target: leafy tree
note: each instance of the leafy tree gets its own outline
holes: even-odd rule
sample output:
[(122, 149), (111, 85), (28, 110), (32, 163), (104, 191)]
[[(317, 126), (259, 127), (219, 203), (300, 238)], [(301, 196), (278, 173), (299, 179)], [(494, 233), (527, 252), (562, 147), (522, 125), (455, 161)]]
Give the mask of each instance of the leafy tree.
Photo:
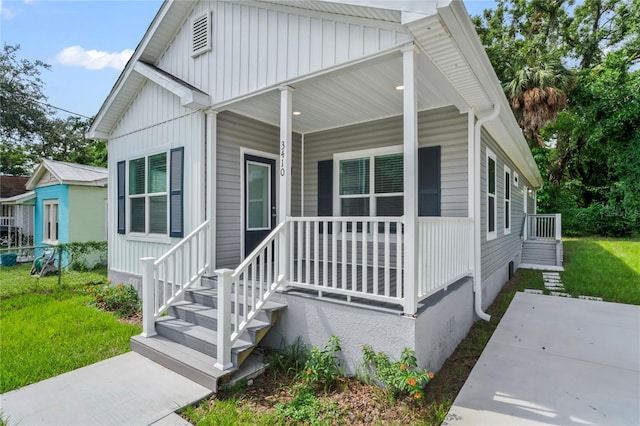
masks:
[(640, 138), (638, 134), (640, 95), (638, 63), (640, 59), (640, 2), (627, 0), (497, 0), (497, 7), (473, 19), (520, 125), (530, 142), (532, 151), (546, 184), (538, 194), (538, 204), (543, 210), (572, 212), (576, 232), (627, 235), (640, 232)]
[(70, 116), (65, 119), (54, 117), (52, 108), (48, 106), (47, 99), (43, 92), (44, 83), (40, 77), (42, 72), (51, 68), (40, 60), (32, 61), (18, 58), (19, 47), (4, 44), (0, 56), (0, 105), (2, 109), (0, 116), (0, 174), (9, 174), (28, 175), (42, 158), (106, 167), (106, 143), (88, 141), (84, 136), (92, 121), (75, 116)]
[(47, 99), (42, 90), (43, 82), (40, 77), (41, 72), (51, 67), (39, 60), (32, 62), (25, 59), (18, 59), (16, 54), (20, 47), (5, 44), (0, 52), (0, 103), (2, 110), (0, 117), (0, 136), (4, 140), (14, 141), (25, 140), (36, 137), (41, 129), (48, 121), (48, 115), (52, 112), (45, 106)]

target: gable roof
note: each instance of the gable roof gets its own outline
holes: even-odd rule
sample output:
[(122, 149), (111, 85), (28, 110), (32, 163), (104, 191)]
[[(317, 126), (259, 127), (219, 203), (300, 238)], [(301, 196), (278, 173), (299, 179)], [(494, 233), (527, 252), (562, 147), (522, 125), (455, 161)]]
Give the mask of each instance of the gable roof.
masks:
[(28, 192), (25, 186), (30, 177), (7, 175), (0, 175), (0, 199), (9, 198)]
[(59, 184), (106, 187), (108, 178), (108, 170), (103, 168), (72, 163), (43, 159), (34, 172), (32, 176), (27, 182), (26, 187), (29, 190), (35, 189), (42, 177), (48, 172), (56, 179)]
[[(265, 6), (280, 10), (296, 9), (314, 14), (368, 20), (381, 26), (394, 25), (407, 33), (410, 39), (422, 53), (418, 80), (419, 108), (435, 108), (442, 93), (461, 111), (473, 110), (477, 118), (490, 115), (495, 109), (499, 110), (499, 119), (487, 122), (484, 126), (508, 155), (522, 170), (524, 176), (535, 186), (542, 186), (542, 179), (521, 130), (514, 118), (507, 100), (462, 1), (455, 0), (254, 0), (242, 3)], [(294, 122), (294, 131), (305, 134), (325, 129), (327, 121), (337, 126), (401, 114), (403, 104), (397, 99), (393, 101), (385, 94), (371, 89), (371, 82), (393, 80), (401, 75), (401, 57), (398, 46), (386, 51), (380, 51), (363, 76), (355, 66), (333, 78), (332, 83), (341, 78), (340, 84), (330, 88), (319, 79), (313, 80), (308, 75), (289, 80), (207, 106), (206, 99), (213, 97), (161, 70), (157, 65), (188, 18), (196, 3), (176, 0), (165, 0), (130, 60), (99, 111), (88, 135), (92, 138), (108, 138), (147, 80), (153, 81), (180, 97), (182, 105), (197, 109), (211, 108), (220, 111), (227, 109), (275, 125), (279, 124), (279, 85), (305, 85), (305, 90), (296, 91), (295, 101), (311, 111)], [(357, 102), (344, 87), (375, 98), (386, 97), (384, 102)], [(333, 116), (318, 110), (324, 105), (344, 106), (339, 115), (336, 107)], [(375, 112), (370, 106), (379, 107)], [(239, 3), (235, 0), (226, 0), (232, 3)]]

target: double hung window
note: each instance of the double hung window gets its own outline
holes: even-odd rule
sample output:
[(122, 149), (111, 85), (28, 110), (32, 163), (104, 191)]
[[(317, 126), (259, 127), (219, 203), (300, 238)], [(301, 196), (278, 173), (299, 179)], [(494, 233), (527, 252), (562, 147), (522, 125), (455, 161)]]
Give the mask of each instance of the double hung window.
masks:
[(184, 147), (178, 147), (168, 151), (124, 161), (117, 162), (117, 234), (131, 233), (135, 236), (159, 236), (184, 237), (183, 203), (184, 199)]
[(167, 234), (168, 211), (167, 174), (167, 153), (161, 153), (150, 156), (129, 160), (129, 229), (131, 233), (154, 234)]
[(338, 215), (345, 216), (402, 216), (404, 191), (403, 184), (403, 155), (399, 147), (383, 151), (364, 151), (337, 155), (336, 159), (338, 163), (338, 177), (337, 181), (338, 189)]
[(492, 240), (497, 238), (496, 225), (497, 212), (496, 205), (496, 156), (491, 150), (487, 148), (486, 157), (486, 181), (487, 203), (487, 240)]
[(504, 213), (505, 217), (504, 224), (504, 231), (505, 235), (510, 234), (511, 232), (511, 171), (508, 167), (504, 166)]
[(53, 243), (58, 241), (59, 235), (58, 230), (59, 226), (58, 217), (58, 200), (57, 199), (53, 200), (44, 200), (43, 204), (44, 210), (43, 220), (44, 224), (43, 235), (43, 240), (47, 242)]

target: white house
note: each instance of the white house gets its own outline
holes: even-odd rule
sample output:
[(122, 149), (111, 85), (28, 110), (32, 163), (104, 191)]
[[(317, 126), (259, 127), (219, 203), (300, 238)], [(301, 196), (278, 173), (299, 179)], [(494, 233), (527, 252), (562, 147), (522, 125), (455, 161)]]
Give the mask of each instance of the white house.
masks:
[(540, 175), (462, 1), (418, 1), (220, 0), (180, 1), (166, 0), (98, 113), (89, 136), (109, 140), (109, 273), (114, 282), (130, 282), (143, 290), (145, 311), (144, 332), (132, 340), (132, 348), (215, 389), (217, 377), (238, 368), (258, 340), (274, 348), (298, 338), (322, 346), (333, 333), (340, 336), (348, 372), (353, 372), (361, 360), (361, 343), (398, 356), (404, 347), (414, 348), (420, 365), (437, 370), (478, 318), (488, 319), (484, 311), (522, 259), (524, 237), (541, 237), (536, 248), (547, 246), (557, 268), (559, 217), (535, 216), (535, 189), (543, 185)]

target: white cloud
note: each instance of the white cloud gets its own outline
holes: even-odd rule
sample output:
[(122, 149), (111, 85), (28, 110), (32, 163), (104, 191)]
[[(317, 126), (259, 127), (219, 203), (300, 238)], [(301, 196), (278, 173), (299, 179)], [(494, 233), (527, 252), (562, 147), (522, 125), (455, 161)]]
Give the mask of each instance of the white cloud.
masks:
[(122, 70), (132, 55), (134, 51), (130, 49), (125, 49), (120, 52), (110, 52), (94, 50), (86, 50), (80, 46), (71, 46), (65, 48), (56, 55), (55, 60), (61, 64), (71, 66), (77, 66), (92, 70), (97, 70), (107, 68), (114, 68), (118, 70)]
[(0, 18), (6, 20), (10, 20), (17, 16), (18, 12), (13, 9), (7, 8), (0, 0)]

